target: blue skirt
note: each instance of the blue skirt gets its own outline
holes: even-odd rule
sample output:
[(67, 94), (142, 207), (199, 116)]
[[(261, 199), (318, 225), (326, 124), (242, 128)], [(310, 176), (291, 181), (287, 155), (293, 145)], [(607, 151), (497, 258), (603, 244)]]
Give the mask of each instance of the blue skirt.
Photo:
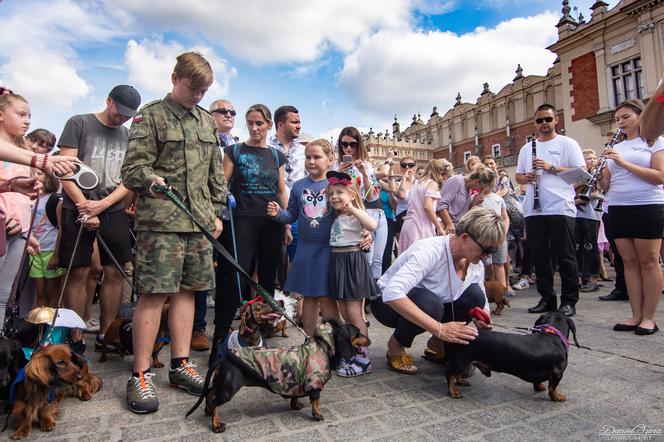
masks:
[(329, 264), (331, 252), (330, 247), (328, 242), (321, 242), (304, 240), (300, 238), (297, 246), (297, 250), (289, 272), (287, 278), (284, 289), (287, 291), (297, 293), (305, 297), (316, 297), (329, 296)]

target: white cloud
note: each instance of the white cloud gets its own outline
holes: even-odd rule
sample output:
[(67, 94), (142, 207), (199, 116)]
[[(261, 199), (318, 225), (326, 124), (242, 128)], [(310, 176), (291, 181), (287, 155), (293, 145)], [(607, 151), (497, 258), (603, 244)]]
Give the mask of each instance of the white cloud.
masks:
[(0, 67), (0, 71), (6, 75), (6, 83), (16, 92), (26, 97), (33, 108), (42, 105), (51, 108), (63, 107), (67, 108), (73, 105), (77, 100), (86, 96), (91, 92), (91, 87), (78, 74), (73, 64), (70, 60), (56, 53), (36, 53), (22, 50), (21, 53), (13, 56), (8, 63)]
[(346, 56), (339, 78), (339, 83), (353, 102), (361, 108), (377, 114), (397, 112), (401, 115), (409, 115), (416, 111), (425, 112), (435, 104), (441, 109), (446, 109), (453, 104), (457, 92), (461, 92), (464, 101), (475, 102), (484, 82), (489, 82), (494, 92), (512, 80), (516, 66), (520, 62), (526, 74), (545, 74), (556, 56), (544, 48), (556, 40), (555, 24), (559, 18), (555, 13), (544, 13), (533, 17), (513, 19), (502, 23), (491, 29), (478, 28), (472, 33), (458, 35), (450, 32), (430, 31), (380, 31), (362, 40), (356, 49)]
[(123, 10), (134, 17), (134, 26), (138, 29), (161, 32), (165, 29), (186, 34), (201, 33), (209, 40), (222, 44), (228, 52), (258, 65), (273, 63), (307, 63), (315, 60), (330, 48), (346, 52), (351, 51), (362, 36), (366, 36), (377, 29), (389, 29), (408, 28), (411, 20), (411, 0), (343, 0), (327, 1), (293, 0), (250, 2), (243, 0), (212, 1), (206, 0), (157, 0), (148, 2), (132, 0), (109, 0), (109, 9)]
[(205, 46), (195, 46), (191, 48), (185, 48), (177, 42), (171, 42), (165, 43), (160, 40), (144, 40), (140, 43), (130, 39), (125, 54), (125, 60), (129, 73), (129, 80), (140, 90), (156, 96), (162, 96), (172, 89), (171, 77), (176, 57), (182, 53), (191, 50), (200, 52), (208, 61), (213, 69), (215, 80), (208, 92), (208, 96), (218, 97), (228, 95), (230, 79), (237, 75), (237, 70), (233, 67), (229, 67), (227, 61), (216, 54), (214, 50)]
[(68, 108), (91, 92), (92, 88), (80, 74), (81, 69), (85, 66), (78, 60), (77, 48), (104, 44), (108, 40), (122, 34), (120, 31), (108, 25), (100, 10), (98, 2), (92, 1), (79, 3), (68, 0), (21, 2), (20, 5), (3, 5), (5, 14), (0, 31), (0, 73), (13, 90), (25, 96), (33, 105), (40, 104), (53, 108)]

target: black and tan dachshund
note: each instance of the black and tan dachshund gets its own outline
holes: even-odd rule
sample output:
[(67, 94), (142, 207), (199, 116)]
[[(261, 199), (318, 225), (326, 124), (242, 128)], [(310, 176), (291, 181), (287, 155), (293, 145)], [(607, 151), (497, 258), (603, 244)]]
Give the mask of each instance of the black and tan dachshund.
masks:
[(340, 324), (335, 321), (327, 321), (317, 328), (313, 336), (306, 341), (304, 345), (288, 348), (242, 348), (229, 351), (215, 362), (207, 373), (203, 393), (198, 401), (186, 415), (192, 414), (205, 398), (206, 403), (205, 410), (207, 415), (212, 416), (212, 428), (215, 433), (225, 431), (225, 424), (221, 420), (221, 406), (232, 399), (235, 394), (244, 386), (257, 386), (265, 388), (285, 398), (290, 398), (291, 409), (300, 409), (304, 406), (297, 399), (308, 395), (311, 404), (313, 418), (318, 421), (323, 420), (320, 405), (320, 393), (333, 371), (340, 366), (342, 360), (352, 358), (357, 346), (368, 346), (370, 342), (369, 338), (361, 334), (358, 328), (350, 324)]
[(575, 325), (572, 320), (560, 312), (549, 312), (539, 317), (531, 334), (525, 335), (502, 333), (480, 329), (476, 339), (467, 345), (448, 344), (446, 348), (449, 364), (446, 373), (450, 397), (455, 398), (463, 397), (456, 387), (457, 384), (466, 386), (470, 384), (461, 377), (462, 372), (472, 363), (487, 377), (491, 375), (491, 371), (507, 373), (533, 384), (535, 391), (545, 391), (543, 382), (548, 381), (549, 397), (554, 401), (563, 401), (567, 400), (557, 389), (567, 365), (569, 343), (567, 339), (571, 330), (574, 342), (578, 347)]

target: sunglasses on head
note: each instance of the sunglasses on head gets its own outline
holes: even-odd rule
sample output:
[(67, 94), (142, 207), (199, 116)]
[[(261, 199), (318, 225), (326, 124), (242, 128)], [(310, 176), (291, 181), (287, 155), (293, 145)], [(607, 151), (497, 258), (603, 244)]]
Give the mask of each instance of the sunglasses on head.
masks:
[(483, 255), (491, 255), (497, 252), (498, 251), (498, 247), (489, 247), (482, 244), (475, 238), (473, 236), (466, 232), (471, 239), (481, 248), (482, 254)]
[(400, 167), (403, 168), (412, 168), (416, 167), (416, 163), (400, 163)]
[(341, 141), (340, 145), (341, 145), (342, 148), (346, 148), (350, 147), (354, 149), (356, 149), (358, 146), (358, 142), (355, 141), (351, 142), (347, 142)]
[(219, 113), (223, 115), (225, 115), (229, 114), (234, 117), (235, 115), (236, 117), (236, 111), (231, 109), (222, 108), (218, 108), (214, 110), (213, 109), (212, 113)]
[(555, 119), (552, 117), (545, 117), (543, 118), (538, 118), (535, 120), (536, 124), (542, 124), (543, 122), (550, 123)]

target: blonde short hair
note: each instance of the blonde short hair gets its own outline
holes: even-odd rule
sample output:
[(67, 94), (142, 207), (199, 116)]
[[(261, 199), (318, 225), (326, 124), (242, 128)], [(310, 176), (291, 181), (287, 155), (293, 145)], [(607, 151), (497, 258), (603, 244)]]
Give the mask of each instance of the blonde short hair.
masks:
[(482, 164), (479, 164), (470, 172), (466, 175), (470, 179), (477, 179), (481, 188), (492, 185), (496, 176), (492, 169)]
[(585, 155), (597, 155), (595, 151), (592, 149), (584, 149), (583, 151), (582, 149), (582, 154)]
[(191, 80), (191, 88), (195, 89), (206, 88), (212, 84), (214, 79), (212, 69), (209, 63), (200, 53), (191, 51), (181, 54), (176, 58), (177, 62), (174, 68), (174, 72), (178, 79), (185, 79), (187, 78)]
[(482, 207), (475, 207), (463, 216), (456, 225), (455, 232), (457, 236), (466, 233), (484, 246), (498, 246), (505, 241), (505, 225), (501, 217), (494, 210)]

